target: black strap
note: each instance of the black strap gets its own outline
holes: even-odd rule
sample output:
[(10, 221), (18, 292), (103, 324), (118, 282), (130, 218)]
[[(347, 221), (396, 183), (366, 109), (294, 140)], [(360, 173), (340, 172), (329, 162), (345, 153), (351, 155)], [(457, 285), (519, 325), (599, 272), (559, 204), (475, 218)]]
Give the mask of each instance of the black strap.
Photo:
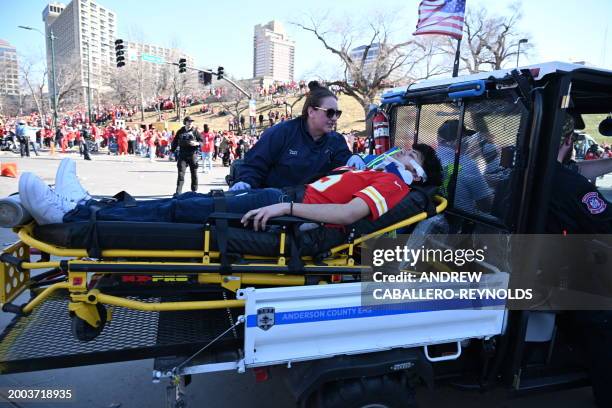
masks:
[(136, 206), (137, 202), (131, 195), (124, 191), (121, 191), (109, 199), (104, 199), (97, 203), (89, 205), (90, 212), (89, 227), (87, 235), (88, 238), (86, 247), (87, 253), (90, 258), (102, 258), (102, 248), (100, 244), (99, 229), (97, 218), (97, 212), (103, 208), (108, 206), (131, 207)]
[[(227, 248), (229, 229), (228, 219), (219, 218), (215, 220), (217, 245), (220, 253), (221, 266), (220, 273), (223, 274), (230, 274), (232, 270), (230, 261), (229, 261)], [(223, 189), (212, 189), (210, 192), (214, 201), (214, 208), (215, 212), (225, 212), (227, 207)]]
[(100, 245), (97, 218), (96, 214), (102, 207), (94, 204), (89, 206), (90, 211), (89, 228), (88, 232), (87, 253), (90, 258), (102, 258), (102, 249)]
[(282, 188), (283, 193), (288, 197), (289, 197), (289, 201), (292, 201), (298, 203), (304, 202), (303, 201), (305, 190), (305, 186), (303, 185), (299, 185), (297, 186), (291, 186)]
[(302, 273), (304, 270), (304, 264), (301, 258), (301, 250), (300, 245), (298, 245), (299, 224), (294, 224), (291, 229), (291, 254), (290, 259), (288, 265), (289, 272), (294, 273)]
[(421, 193), (425, 198), (426, 203), (425, 206), (424, 211), (426, 211), (428, 217), (431, 217), (437, 214), (436, 208), (432, 199), (431, 195), (423, 188), (419, 186), (415, 185), (410, 185), (411, 193), (414, 191)]

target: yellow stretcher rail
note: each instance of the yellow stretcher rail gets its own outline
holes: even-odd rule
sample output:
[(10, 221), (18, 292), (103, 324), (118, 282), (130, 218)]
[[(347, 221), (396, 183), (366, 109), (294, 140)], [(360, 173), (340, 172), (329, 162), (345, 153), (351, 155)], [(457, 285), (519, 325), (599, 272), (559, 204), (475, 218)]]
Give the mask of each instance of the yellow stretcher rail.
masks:
[[(102, 258), (140, 257), (161, 258), (202, 258), (206, 255), (204, 250), (138, 250), (118, 249), (102, 250)], [(38, 240), (31, 235), (33, 226), (29, 225), (18, 230), (17, 233), (21, 241), (30, 246), (52, 255), (64, 257), (78, 257), (83, 258), (88, 256), (86, 249), (73, 249), (61, 248)], [(358, 245), (367, 240), (401, 228), (406, 227), (427, 218), (427, 214), (422, 212), (407, 219), (382, 229), (355, 239), (352, 245)], [(440, 213), (445, 210), (448, 204), (446, 199), (437, 195), (433, 198), (436, 202), (436, 213)], [(335, 247), (330, 250), (330, 254), (335, 254), (349, 248), (350, 244), (346, 243)], [(220, 256), (219, 252), (209, 251), (208, 256), (212, 258), (217, 258)], [(255, 255), (251, 258), (258, 259), (276, 259), (272, 257), (260, 257)], [(311, 257), (304, 257), (303, 259), (311, 259)]]
[(205, 310), (228, 308), (235, 308), (244, 307), (246, 301), (242, 300), (220, 300), (198, 301), (171, 302), (153, 303), (142, 302), (99, 293), (95, 296), (100, 303), (142, 311), (153, 311), (157, 312), (166, 311)]
[[(423, 220), (427, 218), (427, 215), (424, 211), (405, 220), (369, 234), (364, 235), (354, 240), (353, 245), (357, 245), (370, 239), (401, 228), (406, 227)], [(436, 209), (436, 213), (439, 214), (446, 209), (448, 203), (446, 199), (437, 195), (434, 198), (437, 204)], [(330, 252), (334, 254), (348, 248), (350, 244), (342, 244), (331, 249)]]

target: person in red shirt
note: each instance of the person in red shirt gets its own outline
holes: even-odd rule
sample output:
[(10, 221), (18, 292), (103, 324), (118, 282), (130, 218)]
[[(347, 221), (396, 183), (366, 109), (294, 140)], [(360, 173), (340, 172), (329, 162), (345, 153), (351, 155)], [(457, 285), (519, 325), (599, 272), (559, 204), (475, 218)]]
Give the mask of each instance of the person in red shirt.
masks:
[[(227, 211), (244, 214), (241, 221), (246, 226), (252, 221), (255, 230), (264, 229), (269, 218), (285, 215), (292, 215), (319, 222), (337, 225), (347, 225), (365, 217), (376, 220), (400, 202), (410, 191), (411, 184), (440, 186), (442, 182), (442, 167), (434, 149), (425, 144), (416, 144), (410, 149), (405, 149), (395, 154), (394, 158), (402, 167), (398, 173), (369, 170), (348, 170), (343, 173), (326, 176), (304, 187), (304, 197), (300, 203), (288, 202), (288, 197), (283, 190), (272, 188), (246, 190), (240, 194), (225, 196)], [(214, 198), (209, 194), (199, 194), (191, 192), (176, 196), (170, 203), (167, 199), (135, 201), (130, 207), (121, 203), (107, 204), (96, 212), (97, 220), (114, 221), (203, 223), (214, 210)], [(70, 190), (86, 195), (66, 197), (50, 189), (46, 183), (33, 174), (25, 172), (20, 180), (19, 191), (22, 203), (40, 225), (53, 223), (89, 220), (95, 200), (83, 200), (88, 196), (84, 188)], [(73, 173), (57, 171), (59, 175), (65, 173), (73, 180), (56, 180), (56, 184), (67, 183), (78, 185), (79, 181)], [(60, 197), (47, 197), (54, 194)]]
[(147, 144), (149, 152), (149, 159), (152, 163), (153, 162), (155, 157), (156, 157), (156, 147), (157, 137), (158, 139), (157, 131), (153, 129), (149, 129), (149, 130), (145, 132), (145, 143)]
[(68, 144), (71, 137), (71, 131), (66, 130), (63, 135), (60, 142), (61, 148), (62, 153), (66, 153), (67, 147), (68, 149)]
[(123, 155), (127, 155), (128, 149), (128, 136), (126, 131), (122, 128), (118, 128), (115, 133), (115, 135), (117, 139), (118, 150), (118, 154), (119, 156)]
[(212, 172), (212, 156), (214, 152), (214, 134), (210, 130), (208, 125), (204, 123), (202, 137), (203, 141), (201, 149), (201, 153), (203, 165), (203, 172), (206, 173)]

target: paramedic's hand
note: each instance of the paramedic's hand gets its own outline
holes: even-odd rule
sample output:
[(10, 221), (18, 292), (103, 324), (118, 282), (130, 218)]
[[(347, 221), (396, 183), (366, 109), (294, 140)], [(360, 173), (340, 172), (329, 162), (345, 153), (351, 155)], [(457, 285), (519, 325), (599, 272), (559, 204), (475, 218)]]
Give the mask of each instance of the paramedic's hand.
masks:
[(241, 181), (236, 183), (230, 187), (229, 191), (247, 190), (252, 188), (251, 187), (250, 184)]
[(355, 168), (355, 169), (359, 170), (363, 170), (366, 168), (366, 164), (362, 157), (356, 154), (353, 154), (349, 159), (346, 164), (346, 166)]
[(251, 218), (253, 222), (253, 227), (255, 231), (264, 230), (266, 226), (267, 221), (272, 218), (289, 214), (290, 208), (290, 203), (280, 203), (276, 204), (249, 211), (245, 214), (241, 220), (242, 224), (246, 227), (248, 224)]

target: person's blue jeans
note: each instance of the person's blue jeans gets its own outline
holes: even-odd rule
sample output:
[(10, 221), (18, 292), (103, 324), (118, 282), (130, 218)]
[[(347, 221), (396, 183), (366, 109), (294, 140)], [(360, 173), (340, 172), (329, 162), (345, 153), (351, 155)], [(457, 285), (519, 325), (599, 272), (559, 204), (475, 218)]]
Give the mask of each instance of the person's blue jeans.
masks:
[(211, 154), (210, 152), (201, 152), (201, 155), (203, 163), (203, 171), (206, 172), (212, 172), (213, 167), (212, 163)]
[[(214, 210), (214, 198), (209, 194), (203, 194), (192, 192), (187, 192), (174, 198), (137, 201), (126, 206), (123, 202), (107, 203), (101, 203), (95, 200), (90, 200), (84, 205), (80, 204), (64, 216), (63, 222), (69, 222), (86, 221), (90, 219), (92, 204), (101, 207), (96, 214), (96, 219), (102, 221), (158, 222), (197, 223), (204, 223)], [(234, 193), (226, 194), (225, 198), (226, 206), (226, 212), (239, 213), (244, 214), (250, 210), (278, 203), (288, 201), (287, 197), (281, 190), (272, 188), (245, 190)]]

